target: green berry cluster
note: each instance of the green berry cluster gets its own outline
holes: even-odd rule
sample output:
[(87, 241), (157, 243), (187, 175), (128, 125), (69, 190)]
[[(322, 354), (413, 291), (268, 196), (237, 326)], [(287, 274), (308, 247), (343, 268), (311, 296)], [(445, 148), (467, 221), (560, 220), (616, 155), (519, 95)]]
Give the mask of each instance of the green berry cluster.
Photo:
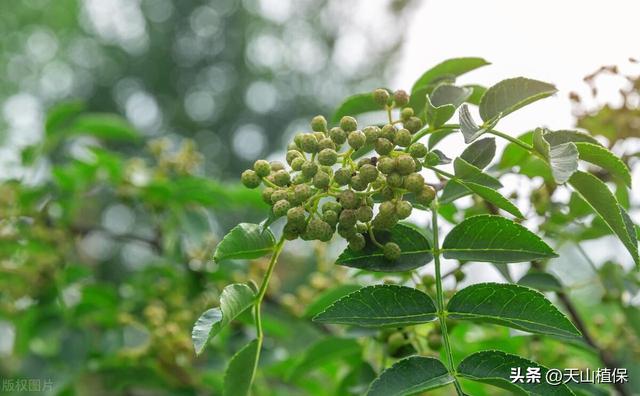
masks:
[[(398, 221), (409, 217), (414, 206), (407, 200), (407, 194), (412, 194), (415, 202), (425, 206), (430, 204), (436, 193), (433, 187), (425, 183), (423, 176), (419, 173), (429, 152), (423, 144), (413, 141), (413, 135), (423, 127), (421, 118), (415, 117), (411, 108), (407, 107), (400, 110), (400, 119), (381, 126), (372, 125), (359, 129), (355, 118), (346, 116), (341, 119), (338, 125), (330, 128), (324, 116), (316, 116), (310, 121), (311, 132), (297, 134), (289, 145), (286, 155), (287, 168), (281, 162), (260, 160), (255, 162), (253, 168), (243, 172), (241, 178), (243, 184), (249, 188), (255, 188), (262, 184), (266, 186), (262, 193), (263, 200), (271, 205), (273, 214), (276, 218), (285, 217), (284, 235), (287, 240), (297, 239), (329, 241), (336, 232), (348, 241), (350, 249), (360, 252), (369, 242), (378, 245), (388, 260), (397, 260), (401, 254), (401, 248), (393, 241), (380, 244), (375, 237), (376, 231), (389, 231)], [(387, 110), (409, 104), (409, 95), (403, 91), (397, 91), (391, 95), (387, 90), (378, 89), (373, 92), (374, 101)], [(352, 154), (365, 147), (371, 147), (377, 155), (354, 160)], [(375, 213), (374, 202), (381, 202)]]

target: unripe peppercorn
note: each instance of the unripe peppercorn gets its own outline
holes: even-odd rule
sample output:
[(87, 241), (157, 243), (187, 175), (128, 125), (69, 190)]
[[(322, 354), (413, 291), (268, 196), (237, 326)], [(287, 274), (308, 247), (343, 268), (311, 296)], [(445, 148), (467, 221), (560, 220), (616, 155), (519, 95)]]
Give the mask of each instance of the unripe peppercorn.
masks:
[(290, 175), (287, 171), (283, 170), (278, 170), (274, 175), (274, 183), (277, 185), (282, 187), (288, 185), (290, 182)]
[(395, 205), (390, 201), (385, 201), (380, 204), (379, 210), (379, 214), (383, 215), (384, 216), (391, 215), (396, 212), (395, 211)]
[(403, 177), (398, 173), (395, 172), (387, 176), (387, 185), (394, 188), (398, 188), (402, 186), (403, 184)]
[(300, 202), (302, 202), (308, 199), (312, 194), (311, 188), (306, 184), (295, 185), (293, 192), (294, 190), (295, 199)]
[(317, 156), (318, 161), (321, 165), (330, 166), (334, 165), (337, 161), (338, 156), (335, 150), (328, 148), (326, 148), (319, 152), (318, 157)]
[(394, 143), (399, 146), (404, 147), (406, 147), (410, 145), (412, 139), (411, 134), (408, 130), (403, 128), (397, 131), (394, 138)]
[(261, 180), (260, 178), (255, 171), (251, 170), (245, 170), (241, 175), (241, 181), (245, 187), (249, 188), (251, 189), (256, 188), (261, 184)]
[(299, 231), (298, 227), (288, 222), (284, 226), (283, 230), (283, 234), (284, 238), (291, 241), (297, 239), (299, 236)]
[(339, 222), (341, 226), (345, 228), (349, 228), (355, 226), (357, 219), (355, 210), (349, 209), (345, 209), (340, 213), (339, 218)]
[(408, 151), (411, 156), (415, 158), (421, 158), (425, 157), (428, 152), (427, 148), (421, 143), (418, 142), (411, 144)]
[(283, 200), (286, 200), (288, 197), (288, 191), (285, 189), (279, 189), (272, 192), (271, 197), (271, 201), (274, 205), (277, 201)]
[(375, 150), (378, 154), (383, 155), (389, 154), (393, 149), (394, 147), (393, 143), (389, 140), (385, 138), (379, 138), (375, 143)]
[(273, 207), (273, 212), (276, 217), (279, 217), (287, 215), (287, 213), (290, 208), (290, 203), (286, 200), (283, 199), (276, 202)]
[(393, 141), (395, 137), (397, 129), (392, 125), (391, 124), (387, 124), (382, 127), (380, 134), (380, 137), (386, 139), (390, 141)]
[(305, 134), (303, 133), (297, 133), (294, 137), (294, 139), (293, 140), (297, 147), (301, 147), (301, 143), (303, 138)]
[(454, 271), (454, 276), (457, 282), (460, 282), (465, 279), (466, 275), (463, 270), (458, 269)]
[(313, 132), (313, 135), (317, 138), (315, 139), (319, 142), (326, 138), (328, 138), (327, 137), (324, 132)]
[(375, 142), (380, 136), (381, 132), (380, 128), (376, 126), (369, 126), (363, 129), (363, 133), (365, 134), (366, 139), (366, 143), (371, 144)]
[(395, 159), (387, 156), (383, 156), (385, 157), (381, 157), (378, 161), (377, 167), (380, 172), (384, 174), (389, 174), (395, 171), (396, 163)]
[(340, 128), (346, 132), (348, 133), (356, 130), (357, 128), (357, 122), (354, 117), (347, 116), (345, 116), (341, 118), (340, 123)]
[(324, 212), (322, 216), (323, 220), (333, 227), (335, 227), (338, 222), (339, 215), (335, 212), (331, 210), (327, 210), (329, 211)]
[(332, 201), (327, 201), (322, 207), (322, 211), (323, 213), (327, 211), (332, 211), (339, 214), (342, 210), (342, 206), (338, 202)]
[(306, 161), (302, 166), (301, 171), (304, 176), (308, 178), (311, 178), (315, 176), (318, 171), (318, 165), (314, 162), (310, 161)]
[(408, 130), (413, 134), (415, 133), (422, 128), (423, 125), (421, 119), (417, 117), (413, 116), (404, 122), (404, 127)]
[(303, 207), (298, 206), (291, 208), (287, 211), (287, 221), (293, 225), (299, 227), (298, 230), (305, 226), (306, 220), (305, 215), (305, 211)]
[(436, 280), (434, 276), (429, 274), (425, 274), (421, 279), (423, 284), (424, 285), (428, 287), (431, 286), (435, 284)]
[(371, 158), (366, 158), (366, 157), (360, 159), (357, 164), (357, 168), (359, 169), (363, 166), (369, 164), (371, 164), (372, 160)]
[(397, 216), (393, 213), (389, 215), (385, 215), (380, 213), (374, 217), (371, 223), (374, 229), (379, 230), (389, 230), (398, 222)]
[(363, 223), (357, 223), (356, 226), (356, 231), (361, 234), (363, 234), (367, 232), (368, 231), (368, 227), (367, 224)]
[(357, 195), (351, 190), (345, 190), (340, 193), (339, 198), (339, 202), (343, 208), (348, 209), (354, 209), (358, 207), (359, 205), (359, 201)]
[(384, 246), (383, 248), (383, 252), (384, 256), (387, 260), (393, 261), (398, 259), (399, 258), (401, 254), (401, 250), (399, 246), (395, 243), (391, 242), (387, 242)]
[(259, 177), (265, 177), (269, 175), (271, 171), (271, 167), (267, 160), (256, 160), (253, 166), (254, 170)]
[(302, 150), (308, 153), (313, 153), (317, 152), (318, 148), (318, 141), (317, 137), (313, 134), (308, 133), (304, 135), (301, 141), (301, 145), (299, 146), (303, 149)]
[(404, 183), (404, 188), (416, 194), (421, 192), (424, 186), (424, 180), (423, 176), (418, 173), (411, 173), (405, 178)]
[(281, 163), (283, 162), (277, 161), (272, 161), (270, 162), (271, 170), (272, 172), (276, 172), (284, 169), (284, 164)]
[(303, 151), (293, 142), (292, 142), (287, 145), (287, 150), (290, 151)]
[(396, 106), (398, 107), (402, 107), (408, 104), (410, 98), (407, 92), (403, 90), (396, 90), (394, 93), (393, 98)]
[(309, 178), (304, 175), (305, 174), (300, 173), (296, 175), (293, 180), (292, 183), (297, 185), (307, 183), (309, 180)]
[(376, 180), (379, 174), (378, 169), (374, 166), (370, 164), (366, 164), (359, 168), (359, 175), (362, 180), (366, 183), (370, 183)]
[(371, 207), (367, 206), (362, 206), (356, 210), (356, 216), (358, 221), (365, 223), (370, 221), (373, 217), (373, 210)]
[(403, 122), (405, 122), (414, 115), (414, 112), (412, 108), (408, 107), (401, 110), (400, 117)]
[(349, 146), (356, 150), (360, 148), (365, 144), (366, 138), (363, 132), (358, 130), (350, 132), (347, 139)]
[(380, 88), (373, 91), (373, 99), (375, 103), (382, 107), (386, 106), (388, 102), (390, 97), (389, 92), (385, 89)]
[(394, 192), (392, 188), (388, 186), (386, 186), (382, 188), (379, 193), (380, 197), (383, 201), (387, 201), (391, 200), (394, 196)]
[(261, 193), (263, 201), (266, 203), (271, 204), (271, 195), (273, 194), (274, 190), (274, 189), (270, 187), (266, 187)]
[(315, 187), (322, 190), (327, 189), (330, 183), (330, 177), (327, 173), (320, 171), (318, 172), (317, 172), (313, 179), (313, 183), (314, 187)]
[(301, 170), (304, 163), (306, 162), (304, 158), (300, 157), (296, 157), (298, 158), (294, 158), (290, 165), (293, 171), (299, 171)]
[(345, 143), (347, 138), (347, 134), (342, 128), (338, 127), (333, 127), (329, 132), (329, 136), (332, 141), (337, 145), (341, 145)]
[(403, 154), (396, 158), (396, 171), (402, 175), (407, 175), (415, 171), (415, 163), (413, 158), (409, 155)]
[(395, 212), (397, 215), (399, 219), (404, 219), (410, 216), (410, 215), (412, 211), (412, 206), (410, 202), (406, 201), (398, 201), (395, 206)]
[(325, 118), (321, 115), (319, 115), (312, 118), (311, 123), (311, 128), (313, 131), (322, 132), (326, 131), (327, 127), (327, 122)]
[(336, 171), (334, 175), (334, 180), (338, 185), (343, 186), (349, 184), (351, 181), (352, 175), (352, 171), (349, 169), (345, 168), (341, 168)]
[(329, 149), (336, 150), (336, 145), (330, 138), (326, 137), (319, 141), (319, 151), (321, 151), (325, 149)]
[(357, 233), (348, 238), (348, 246), (351, 250), (355, 251), (359, 251), (363, 249), (366, 245), (366, 241), (363, 235), (358, 233)]
[(348, 240), (351, 237), (357, 233), (356, 228), (355, 226), (346, 227), (339, 223), (337, 229), (338, 234), (344, 238)]
[(351, 178), (350, 186), (356, 191), (363, 191), (367, 188), (368, 184), (367, 182), (362, 179), (360, 175), (356, 175)]
[(426, 206), (430, 204), (432, 202), (435, 197), (436, 193), (435, 189), (431, 186), (425, 184), (422, 189), (416, 196), (416, 202), (422, 205)]
[(289, 150), (286, 155), (286, 160), (289, 165), (291, 165), (294, 159), (297, 158), (303, 158), (303, 156), (301, 152), (294, 150)]

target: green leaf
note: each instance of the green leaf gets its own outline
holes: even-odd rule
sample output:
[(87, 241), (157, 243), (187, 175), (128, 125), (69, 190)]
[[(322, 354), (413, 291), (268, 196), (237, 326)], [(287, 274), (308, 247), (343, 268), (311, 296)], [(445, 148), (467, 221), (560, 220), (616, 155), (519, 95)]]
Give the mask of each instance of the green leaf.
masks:
[(528, 261), (546, 258), (557, 257), (556, 253), (536, 235), (521, 225), (500, 216), (486, 215), (478, 215), (466, 219), (451, 230), (443, 242), (443, 250), (445, 258), (471, 261), (511, 263)]
[(450, 80), (480, 67), (491, 64), (482, 58), (469, 57), (464, 58), (457, 58), (446, 60), (430, 69), (425, 72), (414, 84), (412, 88), (412, 96), (419, 91), (427, 90), (435, 84), (444, 80)]
[[(564, 384), (556, 385), (552, 385), (546, 382), (546, 374), (549, 369), (537, 363), (521, 357), (495, 350), (477, 352), (468, 356), (460, 363), (457, 369), (458, 375), (471, 380), (496, 386), (521, 395), (558, 396), (573, 395), (573, 392)], [(526, 381), (513, 383), (511, 377), (511, 369), (520, 369), (522, 375), (527, 374), (527, 368), (539, 368), (541, 376), (539, 383), (527, 383)]]
[(483, 185), (471, 182), (460, 182), (460, 184), (471, 191), (497, 207), (523, 220), (524, 216), (514, 204), (495, 190), (491, 188), (483, 186)]
[(336, 264), (372, 271), (389, 272), (405, 271), (417, 268), (426, 264), (433, 259), (432, 250), (429, 241), (418, 231), (413, 227), (407, 224), (399, 223), (390, 232), (382, 231), (376, 231), (375, 236), (378, 241), (383, 244), (389, 241), (395, 242), (401, 249), (401, 255), (399, 259), (394, 261), (390, 261), (385, 258), (381, 249), (379, 248), (365, 235), (367, 242), (365, 247), (362, 251), (355, 252), (348, 248), (343, 251), (337, 259)]
[(467, 85), (463, 85), (463, 87), (470, 88), (472, 89), (472, 93), (471, 96), (465, 101), (468, 103), (476, 105), (479, 105), (482, 97), (485, 93), (487, 89), (486, 87), (474, 84), (471, 84)]
[(602, 168), (609, 172), (616, 177), (620, 178), (628, 187), (631, 187), (632, 181), (630, 172), (628, 167), (621, 159), (606, 148), (598, 144), (595, 144), (583, 142), (577, 142), (575, 145), (578, 151), (580, 159), (589, 162)]
[(590, 135), (586, 133), (574, 130), (558, 130), (556, 131), (548, 131), (545, 135), (545, 139), (551, 146), (555, 146), (561, 144), (571, 142), (577, 143), (581, 142), (594, 144), (597, 145), (601, 145), (595, 138)]
[(443, 84), (437, 86), (431, 94), (426, 96), (426, 110), (427, 122), (434, 128), (438, 128), (446, 123), (455, 114), (455, 110), (472, 94), (472, 90), (468, 88), (463, 88), (448, 84)]
[[(482, 170), (464, 160), (460, 156), (454, 160), (454, 170), (456, 177), (460, 179), (464, 182), (470, 182), (494, 189), (502, 188), (502, 184), (498, 180), (487, 174), (482, 172)], [(457, 199), (470, 193), (470, 190), (465, 187), (460, 183), (455, 180), (449, 180), (446, 184), (440, 199), (441, 203), (447, 203), (452, 202)]]
[(426, 294), (421, 291), (408, 287), (392, 285), (377, 285), (363, 288), (336, 301), (323, 312), (313, 318), (314, 322), (354, 325), (364, 327), (399, 327), (429, 322), (435, 320), (437, 311), (432, 299)]
[(561, 291), (563, 287), (560, 281), (553, 275), (549, 273), (538, 271), (531, 271), (523, 276), (518, 282), (518, 284), (524, 286), (532, 288), (541, 291), (552, 291), (556, 292)]
[(332, 118), (332, 122), (336, 123), (339, 122), (342, 117), (347, 116), (353, 116), (364, 113), (375, 111), (382, 111), (381, 106), (376, 103), (373, 98), (372, 92), (354, 94), (343, 101), (335, 112)]
[(437, 149), (435, 149), (430, 151), (427, 155), (424, 162), (430, 166), (433, 166), (447, 164), (451, 163), (451, 159), (446, 156), (443, 152)]
[(140, 137), (139, 133), (123, 118), (117, 115), (97, 113), (91, 113), (78, 116), (65, 133), (68, 135), (89, 135), (100, 139), (118, 141), (124, 141), (128, 142), (138, 140)]
[(536, 151), (542, 155), (548, 162), (551, 168), (553, 177), (556, 183), (561, 184), (565, 183), (578, 168), (578, 151), (576, 145), (572, 142), (567, 142), (552, 146), (548, 142), (545, 137), (548, 131), (538, 128), (533, 132), (533, 145)]
[(224, 381), (223, 396), (248, 396), (255, 373), (259, 346), (258, 340), (253, 340), (234, 355), (231, 360), (225, 372)]
[(475, 122), (467, 106), (462, 104), (459, 111), (459, 118), (460, 130), (463, 135), (465, 143), (470, 143), (477, 139), (480, 136), (487, 131), (487, 128), (479, 127)]
[(557, 90), (553, 85), (539, 81), (520, 77), (504, 80), (489, 88), (483, 96), (479, 106), (481, 118), (486, 122), (492, 120), (496, 117), (500, 116), (501, 118), (529, 104), (554, 94)]
[(495, 138), (486, 138), (474, 142), (466, 148), (460, 156), (464, 160), (470, 164), (475, 166), (479, 169), (484, 169), (491, 162), (495, 155), (496, 149)]
[(229, 259), (253, 259), (261, 257), (271, 252), (275, 244), (275, 238), (269, 229), (263, 229), (259, 224), (241, 223), (231, 230), (222, 240), (218, 245), (214, 254), (214, 261), (219, 262)]
[(309, 347), (291, 369), (288, 376), (290, 378), (297, 378), (312, 370), (320, 367), (328, 363), (332, 363), (355, 356), (361, 355), (362, 349), (357, 340), (350, 338), (328, 337), (320, 340)]
[[(498, 165), (498, 169), (509, 169), (522, 164), (526, 160), (532, 157), (529, 151), (518, 145), (514, 143), (510, 142), (505, 148), (503, 152), (502, 156)], [(530, 131), (518, 136), (518, 139), (528, 144), (532, 144), (533, 135), (533, 131)]]
[(484, 323), (491, 323), (509, 327), (529, 332), (549, 335), (566, 338), (578, 338), (582, 335), (569, 320), (540, 292), (520, 285), (495, 283), (482, 283), (472, 285), (457, 292), (450, 300), (447, 307), (448, 316), (454, 319), (467, 320)]
[(361, 285), (349, 284), (342, 284), (326, 290), (316, 297), (313, 302), (306, 306), (303, 316), (306, 318), (312, 318), (326, 309), (337, 300), (360, 289)]
[(419, 356), (412, 356), (399, 361), (389, 368), (383, 371), (377, 379), (373, 381), (369, 390), (366, 396), (402, 396), (411, 395), (422, 392), (441, 387), (454, 382), (454, 378), (449, 374), (447, 369), (442, 362), (435, 358)]
[(640, 259), (638, 255), (637, 237), (634, 226), (629, 217), (624, 210), (618, 203), (614, 196), (608, 188), (600, 179), (589, 173), (578, 171), (572, 175), (568, 182), (592, 208), (608, 226), (619, 238), (631, 255), (637, 266), (640, 266)]
[(253, 305), (255, 297), (254, 292), (247, 284), (232, 284), (225, 287), (220, 298), (220, 307), (213, 308), (206, 311), (199, 317), (192, 330), (192, 339), (196, 354), (202, 353), (209, 339), (217, 335), (221, 329), (247, 309)]
[(51, 135), (64, 128), (76, 116), (82, 112), (85, 107), (83, 103), (79, 101), (71, 101), (58, 104), (48, 110), (45, 122), (45, 131), (47, 136)]

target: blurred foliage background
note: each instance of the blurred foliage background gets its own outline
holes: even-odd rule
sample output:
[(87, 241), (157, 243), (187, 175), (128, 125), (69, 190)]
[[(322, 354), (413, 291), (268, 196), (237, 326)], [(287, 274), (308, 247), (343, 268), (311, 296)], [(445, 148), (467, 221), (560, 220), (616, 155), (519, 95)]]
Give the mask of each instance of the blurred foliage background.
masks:
[[(220, 335), (204, 355), (196, 359), (190, 339), (191, 326), (202, 311), (216, 304), (225, 284), (259, 279), (267, 262), (233, 262), (218, 267), (210, 260), (218, 239), (239, 220), (260, 222), (267, 211), (258, 193), (234, 184), (239, 172), (260, 156), (277, 157), (295, 131), (306, 128), (311, 115), (330, 113), (346, 94), (370, 90), (389, 81), (403, 38), (403, 26), (410, 22), (413, 0), (379, 1), (366, 17), (356, 12), (366, 1), (217, 0), (213, 1), (137, 0), (26, 0), (0, 3), (0, 102), (2, 106), (0, 138), (0, 366), (3, 394), (22, 394), (16, 381), (37, 378), (49, 395), (220, 395), (223, 370), (230, 357), (253, 336), (248, 314)], [(311, 324), (309, 318), (324, 304), (373, 280), (370, 275), (350, 273), (332, 263), (341, 246), (324, 247), (298, 243), (287, 249), (269, 290), (264, 321), (268, 336), (256, 393), (262, 395), (355, 395), (363, 392), (382, 365), (415, 350), (403, 332), (380, 333), (340, 332)], [(577, 288), (577, 308), (601, 345), (632, 371), (638, 387), (640, 346), (640, 314), (629, 302), (639, 281), (618, 263), (597, 263), (595, 270), (582, 267)], [(513, 337), (507, 330), (459, 324), (451, 330), (458, 357), (483, 347), (522, 352), (552, 367), (602, 367), (595, 351), (533, 337)], [(588, 108), (575, 96), (578, 124), (605, 138), (633, 168), (637, 163), (637, 149), (629, 150), (639, 135), (637, 78), (621, 76), (627, 100), (619, 107)], [(560, 210), (539, 228), (562, 244), (573, 240), (559, 231), (566, 222)], [(553, 204), (544, 184), (525, 198), (532, 207)], [(435, 355), (441, 346), (428, 344), (429, 335), (438, 330), (429, 324), (418, 330)], [(487, 212), (481, 202), (471, 202), (459, 215)], [(465, 383), (474, 395), (499, 394), (497, 390)], [(464, 282), (465, 272), (450, 272), (448, 287)], [(603, 237), (596, 223), (583, 240)], [(407, 280), (387, 276), (387, 283)], [(362, 356), (380, 356), (376, 362)]]

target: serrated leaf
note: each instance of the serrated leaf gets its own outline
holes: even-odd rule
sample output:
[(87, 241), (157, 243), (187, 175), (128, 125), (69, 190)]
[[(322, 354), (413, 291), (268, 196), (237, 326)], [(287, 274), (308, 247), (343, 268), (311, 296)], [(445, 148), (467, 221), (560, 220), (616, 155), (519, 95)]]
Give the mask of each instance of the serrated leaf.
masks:
[(634, 226), (629, 217), (624, 210), (618, 203), (614, 196), (608, 188), (600, 179), (589, 173), (576, 171), (569, 180), (569, 183), (591, 207), (608, 226), (619, 238), (631, 255), (637, 266), (640, 266), (640, 260), (638, 256), (637, 237)]
[(466, 219), (451, 230), (444, 240), (442, 248), (445, 258), (471, 261), (511, 263), (522, 262), (546, 258), (557, 257), (556, 253), (536, 235), (521, 225), (503, 217), (491, 215), (478, 215)]
[(509, 327), (533, 333), (543, 334), (566, 338), (578, 338), (582, 335), (575, 327), (542, 293), (530, 288), (513, 284), (489, 283), (482, 283), (469, 286), (457, 292), (450, 300), (447, 307), (448, 316), (455, 319), (468, 320), (484, 323), (491, 323)]
[(307, 318), (310, 318), (320, 313), (326, 309), (337, 300), (360, 289), (361, 285), (347, 284), (342, 284), (324, 291), (313, 300), (310, 304), (306, 306), (303, 316)]
[(578, 151), (576, 145), (572, 142), (561, 143), (553, 146), (546, 140), (547, 131), (539, 128), (533, 132), (533, 145), (536, 151), (542, 155), (548, 162), (555, 182), (559, 184), (564, 184), (578, 168)]
[(486, 122), (492, 120), (498, 116), (503, 117), (531, 103), (554, 94), (557, 90), (554, 85), (539, 81), (520, 77), (501, 81), (488, 89), (483, 96), (479, 106), (481, 119)]
[(332, 117), (332, 122), (337, 123), (344, 116), (353, 116), (374, 111), (381, 111), (384, 109), (374, 101), (372, 92), (367, 92), (353, 95), (348, 97), (340, 104)]
[(474, 142), (465, 149), (459, 157), (480, 169), (483, 169), (491, 163), (495, 155), (496, 149), (495, 138), (486, 138)]
[(491, 64), (482, 58), (472, 57), (467, 57), (465, 58), (456, 58), (446, 60), (426, 71), (414, 84), (412, 88), (412, 96), (418, 92), (418, 91), (425, 90), (444, 79), (449, 80), (454, 79), (459, 76), (480, 67)]
[(383, 371), (377, 379), (373, 381), (369, 390), (366, 396), (402, 396), (411, 395), (422, 392), (441, 387), (454, 382), (454, 378), (449, 374), (447, 369), (442, 362), (435, 358), (419, 356), (413, 356), (398, 361), (394, 365)]
[(221, 329), (247, 309), (253, 305), (255, 297), (254, 291), (247, 284), (232, 284), (225, 287), (220, 297), (220, 307), (213, 308), (206, 311), (199, 317), (194, 326), (192, 332), (192, 339), (196, 354), (202, 353), (209, 339), (217, 335)]
[(217, 246), (214, 255), (214, 260), (218, 262), (229, 259), (253, 259), (261, 257), (271, 252), (275, 243), (275, 239), (272, 233), (269, 229), (264, 229), (259, 224), (245, 223), (240, 223), (227, 234)]
[(443, 125), (455, 114), (455, 110), (472, 94), (472, 90), (468, 88), (464, 88), (449, 84), (441, 84), (436, 87), (431, 94), (426, 96), (426, 111), (427, 121), (431, 127), (438, 128)]
[(606, 148), (598, 144), (582, 142), (575, 143), (581, 160), (589, 162), (606, 170), (614, 176), (619, 178), (629, 187), (631, 187), (632, 181), (630, 172), (628, 167), (621, 159)]
[(310, 346), (292, 368), (289, 374), (289, 378), (296, 378), (312, 370), (320, 367), (328, 363), (332, 363), (344, 359), (361, 354), (362, 348), (355, 339), (350, 338), (328, 337), (320, 340)]
[(383, 244), (389, 241), (393, 241), (401, 247), (401, 255), (399, 259), (394, 261), (390, 261), (385, 258), (381, 249), (374, 244), (365, 234), (366, 245), (363, 250), (356, 252), (348, 248), (343, 251), (337, 259), (336, 264), (372, 271), (389, 272), (405, 271), (417, 268), (426, 264), (433, 259), (431, 246), (428, 240), (419, 232), (412, 227), (406, 224), (399, 223), (394, 226), (391, 232), (381, 231), (376, 231), (375, 236), (378, 241)]
[(595, 138), (590, 135), (586, 133), (574, 130), (559, 130), (555, 131), (548, 131), (545, 135), (545, 139), (551, 146), (555, 146), (561, 144), (571, 142), (577, 143), (581, 142), (594, 144), (601, 145)]
[[(460, 157), (459, 157), (454, 160), (454, 170), (455, 176), (464, 182), (470, 182), (494, 189), (502, 188), (502, 184), (498, 180), (487, 174), (475, 166), (469, 163)], [(452, 202), (457, 199), (470, 193), (470, 190), (465, 187), (456, 180), (449, 180), (446, 184), (440, 199), (441, 202), (446, 203)]]
[(253, 340), (236, 353), (231, 359), (225, 372), (224, 379), (223, 396), (248, 396), (250, 391), (255, 372), (258, 354), (259, 345), (258, 340)]
[(563, 287), (560, 281), (553, 275), (549, 273), (538, 271), (533, 271), (524, 275), (518, 282), (518, 284), (524, 286), (532, 288), (541, 291), (552, 291), (556, 292), (561, 291)]
[(497, 207), (523, 220), (524, 216), (514, 204), (494, 189), (472, 182), (461, 182), (462, 185), (471, 191)]
[[(574, 395), (572, 391), (564, 384), (556, 385), (552, 385), (546, 382), (546, 374), (549, 369), (535, 362), (523, 358), (516, 355), (509, 354), (499, 351), (494, 350), (477, 352), (466, 357), (458, 366), (457, 371), (459, 376), (478, 382), (485, 383), (502, 388), (521, 395), (556, 396), (567, 396)], [(528, 383), (526, 381), (513, 383), (511, 379), (511, 370), (519, 368), (522, 375), (526, 375), (528, 368), (539, 368), (541, 377), (539, 383), (532, 382)]]
[(354, 325), (364, 327), (399, 327), (429, 322), (435, 320), (437, 311), (433, 300), (426, 294), (421, 291), (409, 287), (392, 285), (377, 285), (375, 286), (368, 286), (339, 299), (325, 310), (313, 318), (314, 322)]

